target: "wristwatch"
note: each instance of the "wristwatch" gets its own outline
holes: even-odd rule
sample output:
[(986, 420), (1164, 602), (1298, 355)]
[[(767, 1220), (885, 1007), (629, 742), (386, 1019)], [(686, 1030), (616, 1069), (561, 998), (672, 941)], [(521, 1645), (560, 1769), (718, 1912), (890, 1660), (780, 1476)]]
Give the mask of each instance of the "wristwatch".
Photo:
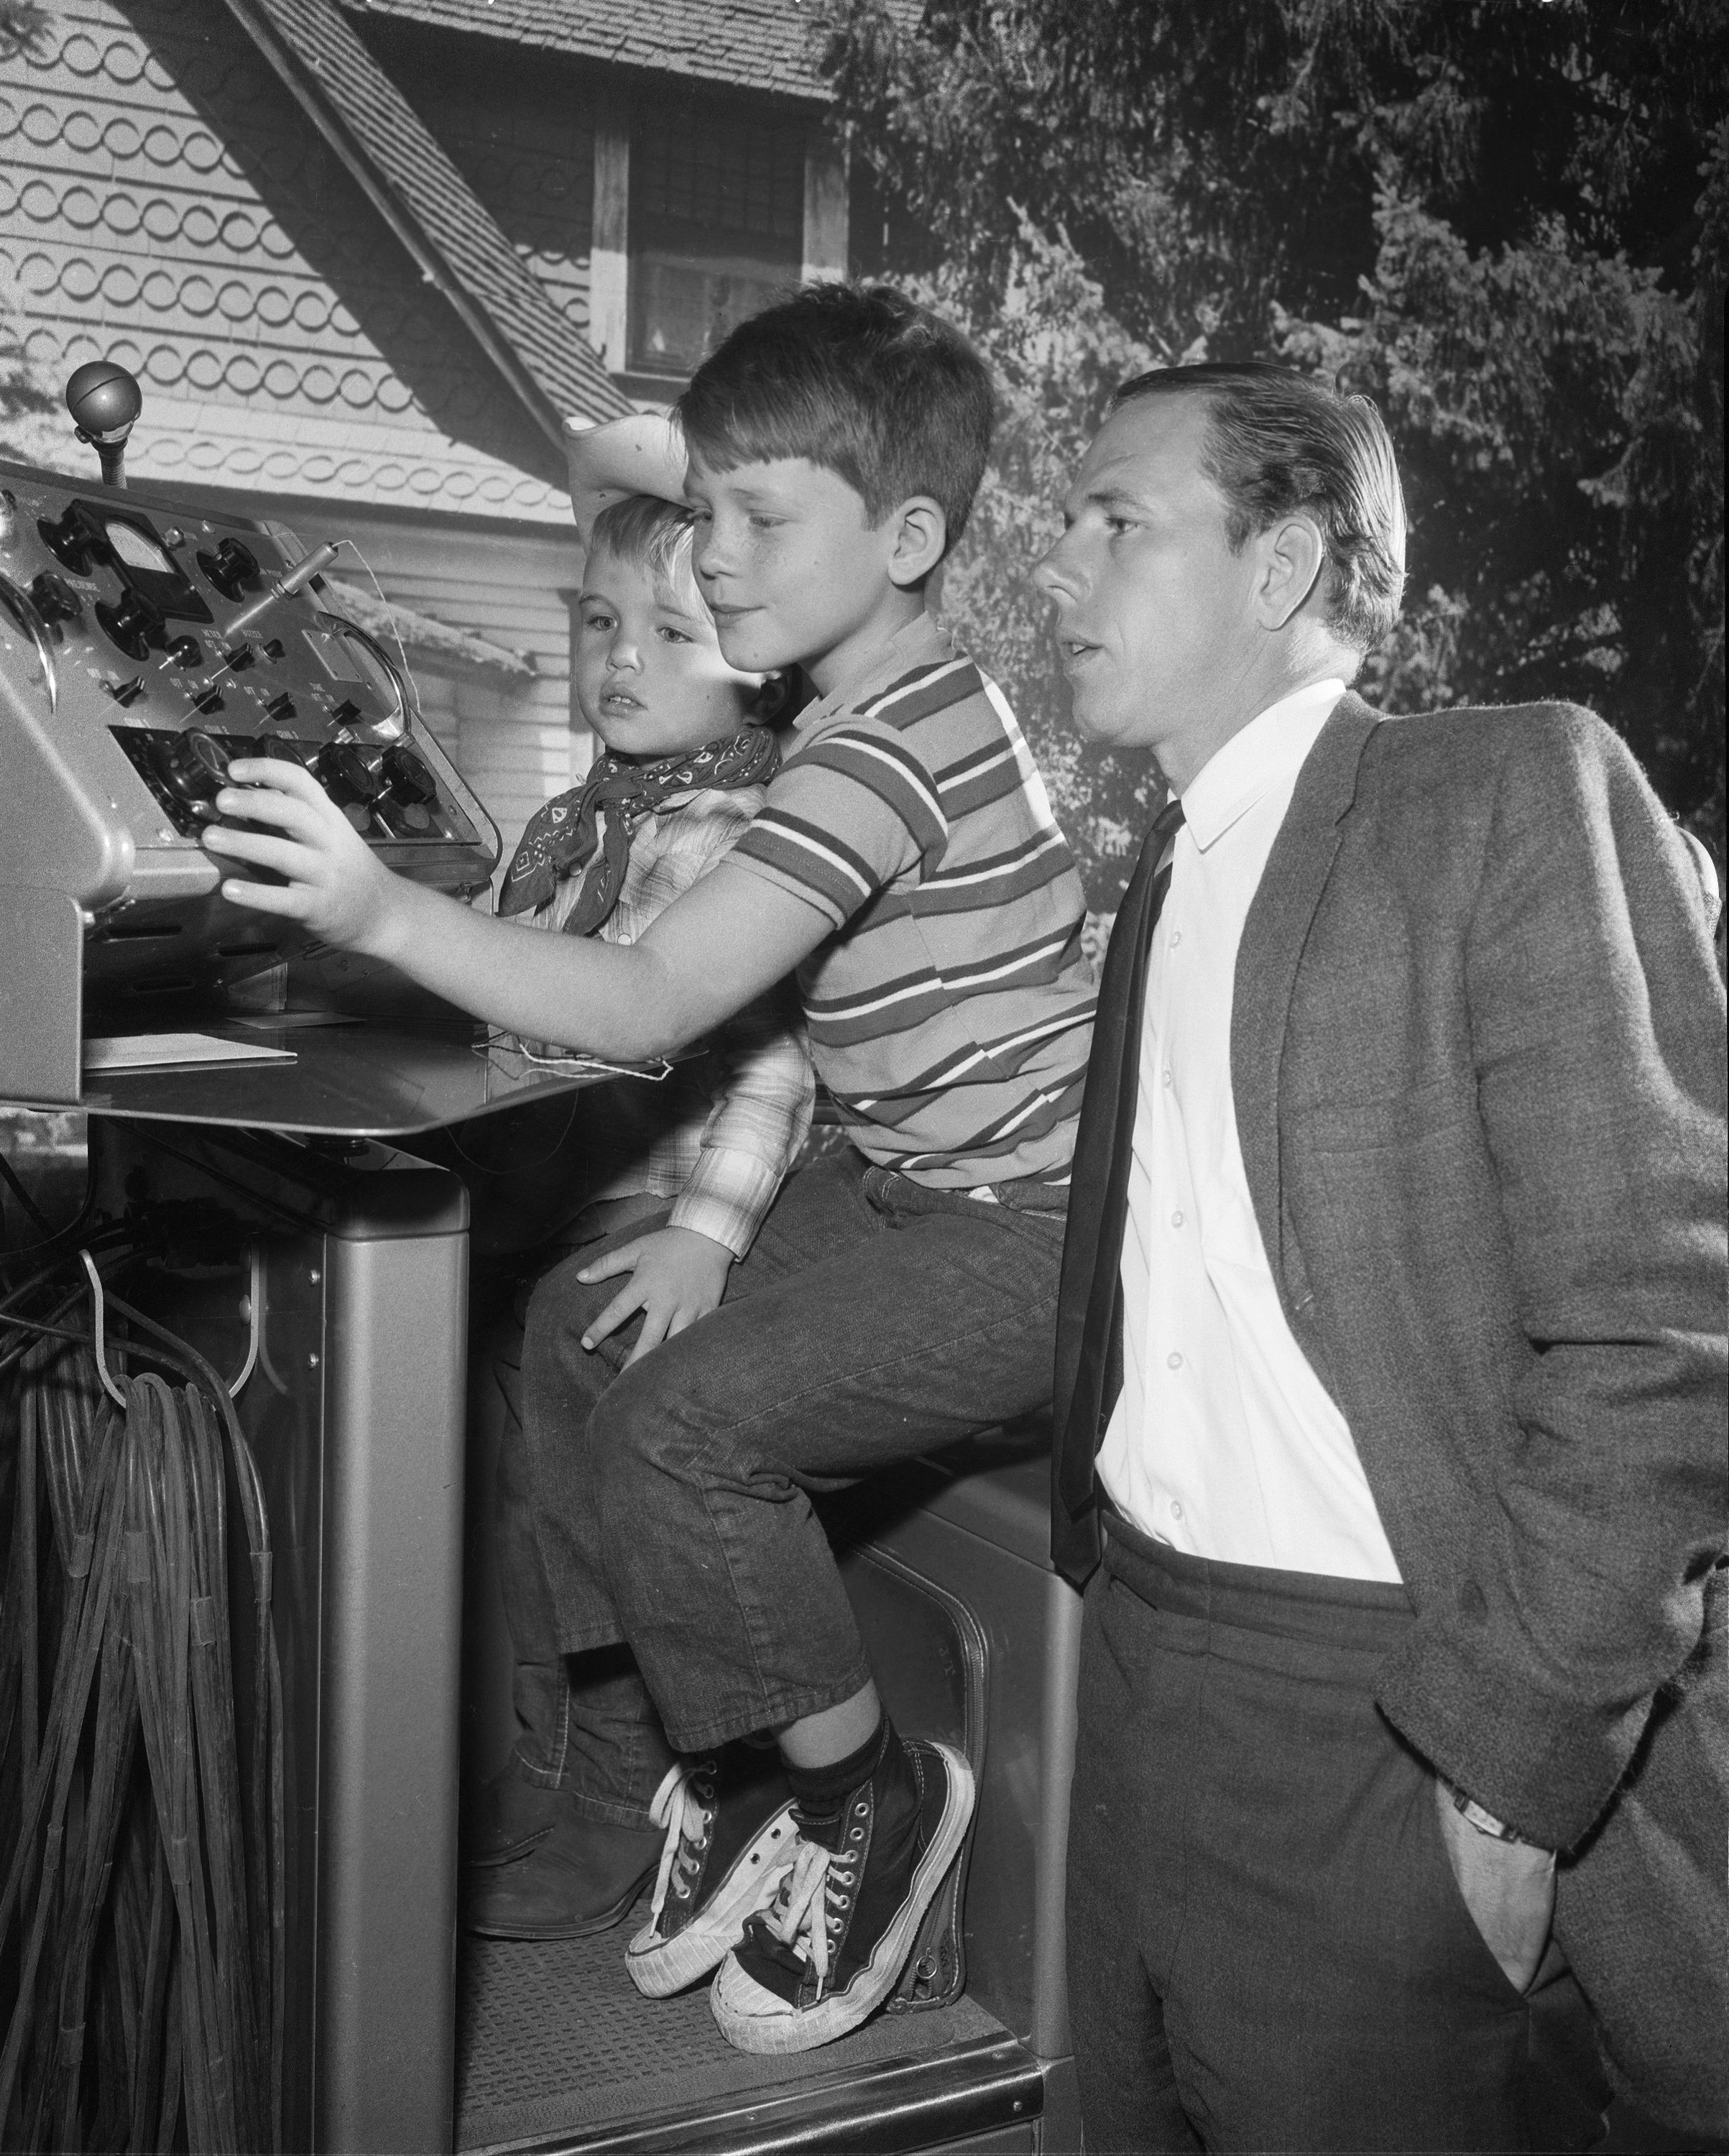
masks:
[(1503, 1842), (1525, 1846), (1535, 1846), (1516, 1830), (1495, 1816), (1456, 1784), (1442, 1778), (1439, 1778), (1454, 1807), (1478, 1833)]

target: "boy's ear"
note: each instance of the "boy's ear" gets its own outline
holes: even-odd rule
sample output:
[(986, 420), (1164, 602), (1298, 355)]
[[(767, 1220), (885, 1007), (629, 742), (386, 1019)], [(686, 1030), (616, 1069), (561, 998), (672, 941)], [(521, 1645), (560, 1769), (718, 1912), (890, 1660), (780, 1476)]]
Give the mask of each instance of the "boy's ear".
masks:
[(895, 584), (905, 588), (921, 583), (934, 572), (943, 558), (947, 540), (946, 513), (932, 497), (916, 496), (904, 501), (890, 516), (895, 543), (888, 566), (890, 578)]

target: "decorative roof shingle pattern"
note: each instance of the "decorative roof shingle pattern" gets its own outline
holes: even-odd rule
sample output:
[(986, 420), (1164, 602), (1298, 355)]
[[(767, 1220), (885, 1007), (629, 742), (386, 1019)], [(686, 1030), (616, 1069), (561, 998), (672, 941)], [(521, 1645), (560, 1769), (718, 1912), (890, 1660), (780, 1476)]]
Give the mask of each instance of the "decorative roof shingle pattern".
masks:
[(506, 44), (475, 49), (472, 41), (438, 40), (438, 52), (400, 51), (402, 31), (417, 49), (427, 44), (413, 25), (392, 25), (399, 49), (377, 54), (387, 74), (409, 85), (415, 109), (562, 316), (587, 340), (594, 157), (592, 86), (571, 81), (572, 70)]
[(551, 449), (223, 8), (151, 0), (69, 0), (52, 14), (38, 47), (10, 60), (0, 88), (0, 306), (52, 416), (5, 428), (14, 454), (93, 475), (91, 454), (74, 441), (58, 393), (67, 372), (87, 359), (110, 356), (139, 376), (146, 403), (127, 454), (134, 477), (551, 524), (569, 517)]
[(617, 64), (826, 104), (832, 94), (815, 69), (819, 45), (811, 25), (814, 9), (802, 0), (342, 0), (351, 12), (392, 15)]
[(333, 137), (346, 163), (357, 159), (409, 221), (441, 283), (447, 274), (459, 289), (449, 296), (473, 309), (502, 336), (505, 357), (518, 359), (544, 405), (549, 434), (557, 441), (561, 420), (568, 414), (600, 421), (632, 409), (586, 341), (577, 336), (452, 162), (330, 0), (228, 0), (229, 7), (277, 64), (280, 49), (260, 33), (260, 18), (300, 64), (284, 70), (295, 93)]

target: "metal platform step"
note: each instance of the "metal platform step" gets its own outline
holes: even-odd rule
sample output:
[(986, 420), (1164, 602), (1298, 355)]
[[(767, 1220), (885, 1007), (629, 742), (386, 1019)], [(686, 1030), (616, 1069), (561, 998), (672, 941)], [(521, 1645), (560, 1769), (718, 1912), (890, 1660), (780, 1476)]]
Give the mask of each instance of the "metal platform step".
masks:
[(731, 2050), (712, 2021), (705, 1985), (670, 2000), (647, 2000), (636, 1991), (623, 1966), (623, 1943), (647, 1915), (646, 1900), (627, 1925), (595, 1938), (544, 1944), (464, 1938), (459, 1959), (456, 2143), (459, 2152), (536, 2152), (536, 2156), (598, 2156), (601, 2151), (878, 2151), (928, 2149), (963, 2141), (998, 2148), (1033, 2148), (1044, 2088), (1038, 2061), (988, 2013), (967, 1998), (936, 2011), (880, 2016), (846, 2040), (797, 2058), (753, 2058)]

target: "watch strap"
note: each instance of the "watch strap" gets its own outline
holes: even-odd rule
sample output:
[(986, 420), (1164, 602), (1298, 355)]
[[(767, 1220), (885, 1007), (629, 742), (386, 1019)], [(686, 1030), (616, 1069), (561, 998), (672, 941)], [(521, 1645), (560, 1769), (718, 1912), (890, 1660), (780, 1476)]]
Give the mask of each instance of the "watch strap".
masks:
[(1442, 1784), (1455, 1808), (1478, 1833), (1506, 1843), (1531, 1846), (1518, 1831), (1496, 1817), (1457, 1785), (1443, 1779)]

